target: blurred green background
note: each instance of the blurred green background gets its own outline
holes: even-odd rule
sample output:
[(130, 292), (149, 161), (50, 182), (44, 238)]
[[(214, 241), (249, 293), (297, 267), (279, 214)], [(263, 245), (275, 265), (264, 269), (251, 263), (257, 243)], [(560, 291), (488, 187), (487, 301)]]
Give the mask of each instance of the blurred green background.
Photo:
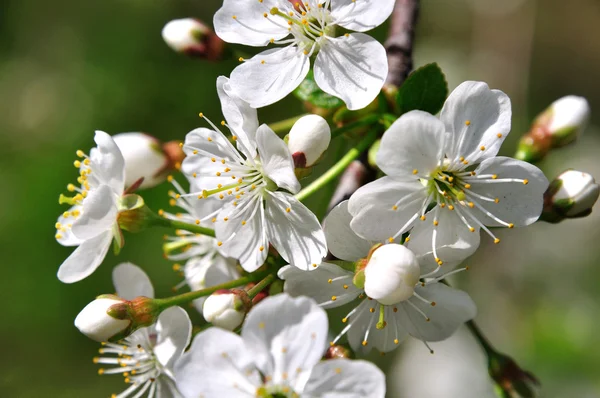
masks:
[[(112, 292), (111, 268), (123, 260), (141, 265), (153, 279), (158, 295), (170, 295), (170, 288), (180, 280), (161, 255), (161, 230), (126, 236), (126, 246), (118, 258), (110, 254), (100, 269), (86, 280), (73, 285), (62, 285), (55, 277), (59, 265), (72, 250), (56, 244), (54, 224), (62, 208), (56, 199), (77, 176), (72, 164), (77, 149), (90, 150), (95, 128), (112, 133), (143, 130), (165, 140), (183, 138), (186, 132), (200, 125), (199, 110), (215, 120), (221, 120), (215, 88), (215, 77), (230, 72), (237, 60), (213, 64), (174, 54), (162, 41), (159, 31), (170, 19), (193, 16), (209, 22), (221, 3), (216, 0), (200, 0), (4, 1), (0, 15), (0, 180), (4, 186), (0, 201), (4, 276), (0, 279), (2, 359), (0, 363), (0, 397), (102, 397), (125, 388), (120, 376), (97, 376), (97, 366), (91, 362), (99, 345), (82, 336), (72, 324), (77, 313), (97, 294)], [(479, 307), (478, 321), (494, 343), (542, 379), (544, 397), (600, 397), (600, 349), (594, 338), (600, 325), (599, 210), (590, 217), (553, 226), (540, 224), (526, 229), (499, 232), (502, 244), (495, 246), (485, 241), (477, 255), (467, 261), (473, 270), (457, 279), (471, 293)], [(510, 95), (513, 102), (513, 133), (505, 143), (504, 152), (511, 155), (520, 132), (526, 131), (532, 118), (553, 100), (563, 95), (576, 94), (587, 97), (593, 109), (600, 107), (600, 3), (596, 0), (425, 0), (416, 41), (415, 66), (437, 61), (446, 73), (452, 89), (463, 80), (482, 80)], [(540, 165), (550, 178), (571, 166), (600, 176), (600, 134), (592, 126), (577, 144), (553, 154)], [(292, 98), (260, 112), (262, 122), (272, 122), (301, 112), (300, 105)], [(166, 186), (144, 193), (147, 202), (155, 209), (167, 206)], [(435, 383), (441, 375), (428, 373), (426, 362), (419, 383)], [(403, 359), (401, 351), (394, 357), (387, 357), (384, 366)], [(386, 25), (375, 32), (383, 40)], [(389, 397), (400, 396), (398, 390), (390, 390)], [(593, 123), (600, 123), (599, 113), (593, 115)]]

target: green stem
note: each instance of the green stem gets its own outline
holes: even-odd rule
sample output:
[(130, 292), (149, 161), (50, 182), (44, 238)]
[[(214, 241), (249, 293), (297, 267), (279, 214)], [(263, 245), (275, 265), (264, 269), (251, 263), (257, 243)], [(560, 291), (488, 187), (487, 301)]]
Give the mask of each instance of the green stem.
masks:
[(271, 273), (253, 287), (247, 292), (248, 296), (252, 299), (258, 294), (262, 291), (270, 284), (275, 280), (276, 275), (275, 273)]
[(361, 127), (368, 125), (374, 124), (380, 120), (380, 115), (376, 114), (372, 114), (352, 123), (343, 126), (333, 130), (331, 133), (331, 138), (332, 140), (343, 134), (356, 128)]
[[(255, 282), (275, 274), (268, 274), (272, 271), (264, 271), (251, 274), (247, 276), (228, 282), (222, 284), (199, 290), (186, 293), (168, 298), (160, 299), (155, 299), (156, 304), (160, 306), (162, 310), (174, 306), (180, 306), (188, 303), (201, 297), (209, 296), (217, 290), (234, 288)], [(260, 285), (257, 284), (253, 289)]]
[(377, 138), (377, 131), (374, 129), (369, 132), (359, 143), (358, 145), (353, 148), (341, 159), (325, 173), (306, 187), (295, 196), (298, 200), (302, 201), (304, 200), (324, 186), (331, 182), (343, 172), (350, 163), (360, 156), (360, 154), (371, 146)]
[(298, 120), (303, 117), (307, 115), (308, 114), (303, 114), (298, 116), (272, 123), (269, 124), (269, 126), (273, 131), (279, 135), (281, 133), (287, 133)]
[(488, 356), (495, 355), (496, 351), (493, 347), (489, 341), (483, 334), (483, 333), (475, 322), (471, 320), (466, 323), (467, 326), (473, 335), (483, 348)]
[(160, 224), (161, 226), (168, 227), (180, 230), (185, 230), (193, 233), (200, 234), (212, 237), (215, 237), (215, 231), (212, 229), (193, 224), (191, 224), (176, 220), (173, 220), (161, 217), (162, 221)]

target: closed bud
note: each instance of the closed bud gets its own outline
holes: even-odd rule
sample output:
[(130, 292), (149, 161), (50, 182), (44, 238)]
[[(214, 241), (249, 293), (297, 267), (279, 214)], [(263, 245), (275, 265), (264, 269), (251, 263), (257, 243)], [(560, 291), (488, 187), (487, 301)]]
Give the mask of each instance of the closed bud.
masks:
[(125, 184), (132, 192), (132, 187), (143, 189), (152, 187), (157, 185), (165, 180), (170, 172), (176, 169), (177, 165), (183, 160), (184, 155), (178, 143), (170, 143), (162, 144), (158, 139), (146, 134), (133, 132), (117, 134), (112, 137), (122, 153), (125, 163)]
[(114, 317), (108, 313), (109, 309), (114, 305), (118, 305), (127, 302), (117, 297), (101, 296), (90, 303), (77, 315), (74, 324), (83, 334), (92, 339), (99, 342), (104, 342), (108, 341), (114, 336), (119, 335), (130, 326), (131, 321), (126, 319), (119, 319), (122, 317)]
[(402, 245), (396, 244), (388, 244), (376, 248), (372, 253), (364, 270), (364, 289), (367, 296), (378, 301), (384, 305), (392, 305), (406, 300), (413, 296), (415, 286), (418, 282), (420, 277), (420, 269), (418, 261), (415, 255), (407, 248)]
[(541, 216), (542, 220), (555, 223), (559, 222), (567, 218), (577, 218), (589, 215), (600, 194), (600, 188), (593, 177), (590, 174), (574, 170), (567, 170), (552, 181), (544, 195), (544, 209)]
[(588, 102), (585, 98), (576, 96), (567, 96), (559, 99), (552, 103), (550, 107), (543, 113), (538, 118), (535, 123), (538, 124), (544, 124), (551, 138), (553, 147), (559, 147), (567, 144), (575, 140), (587, 126), (590, 116), (590, 110)]
[(328, 123), (323, 117), (316, 115), (308, 115), (301, 118), (295, 123), (290, 131), (288, 138), (288, 146), (293, 158), (295, 167), (298, 168), (308, 168), (314, 166), (320, 159), (329, 146), (331, 139), (331, 131)]
[(224, 42), (207, 26), (199, 20), (192, 18), (185, 18), (170, 21), (164, 27), (162, 31), (162, 37), (168, 46), (177, 52), (192, 56), (206, 59), (214, 61), (221, 58), (224, 48)]
[(252, 306), (251, 300), (245, 291), (240, 289), (233, 289), (231, 290), (219, 290), (215, 292), (205, 300), (203, 307), (203, 315), (206, 321), (211, 323), (216, 326), (229, 330), (233, 330), (242, 324), (245, 316)]
[(543, 112), (535, 119), (528, 134), (524, 135), (521, 139), (519, 143), (517, 152), (515, 156), (518, 159), (530, 162), (538, 161), (545, 157), (551, 148), (558, 148), (566, 145), (576, 140), (588, 123), (590, 115), (590, 110), (588, 102), (585, 98), (576, 96), (567, 96), (559, 99), (554, 102)]
[(130, 301), (125, 300), (115, 295), (101, 295), (91, 302), (79, 313), (74, 322), (76, 327), (85, 335), (94, 340), (101, 342), (116, 342), (128, 336), (139, 328), (149, 326), (155, 323), (158, 316), (161, 310), (153, 299), (145, 297), (138, 297)]

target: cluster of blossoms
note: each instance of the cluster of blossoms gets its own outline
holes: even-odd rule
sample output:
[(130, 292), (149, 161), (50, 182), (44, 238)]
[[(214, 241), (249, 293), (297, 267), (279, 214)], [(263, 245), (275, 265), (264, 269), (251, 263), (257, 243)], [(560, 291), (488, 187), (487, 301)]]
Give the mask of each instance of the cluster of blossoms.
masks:
[[(244, 60), (229, 77), (218, 77), (216, 87), (224, 119), (217, 125), (201, 113), (208, 126), (189, 131), (183, 142), (162, 144), (144, 133), (124, 133), (112, 137), (98, 130), (90, 155), (77, 151), (78, 183), (66, 186), (73, 196), (60, 195), (60, 202), (72, 207), (58, 218), (56, 239), (61, 245), (78, 247), (58, 270), (58, 279), (68, 284), (88, 277), (103, 261), (112, 244), (117, 253), (124, 244), (123, 231), (138, 232), (157, 225), (175, 230), (163, 243), (165, 256), (185, 278), (176, 290), (187, 285), (191, 292), (156, 300), (151, 282), (141, 268), (125, 262), (112, 271), (116, 295), (101, 295), (80, 312), (74, 325), (89, 337), (103, 343), (95, 363), (117, 366), (99, 369), (101, 374), (122, 373), (130, 387), (116, 396), (201, 397), (326, 397), (385, 397), (385, 377), (375, 365), (361, 360), (350, 360), (337, 345), (347, 341), (352, 350), (365, 355), (372, 349), (390, 353), (409, 335), (425, 343), (444, 340), (476, 315), (476, 305), (466, 292), (450, 287), (444, 279), (469, 268), (459, 266), (479, 248), (481, 230), (498, 244), (494, 228), (526, 227), (541, 218), (552, 222), (588, 215), (600, 191), (591, 176), (571, 170), (550, 184), (540, 169), (525, 161), (496, 155), (511, 129), (511, 104), (507, 95), (480, 82), (463, 82), (447, 98), (438, 117), (417, 109), (396, 116), (381, 135), (375, 164), (386, 175), (361, 187), (346, 200), (333, 207), (322, 223), (302, 200), (336, 176), (336, 166), (303, 190), (299, 180), (321, 160), (334, 136), (326, 119), (313, 114), (297, 119), (284, 140), (268, 125), (259, 123), (256, 108), (275, 103), (293, 91), (307, 77), (313, 57), (314, 81), (324, 93), (341, 98), (349, 111), (365, 108), (379, 96), (388, 72), (384, 46), (364, 33), (343, 33), (339, 30), (365, 32), (383, 23), (393, 11), (394, 0), (307, 0), (303, 3), (285, 0), (226, 0), (214, 17), (215, 33), (196, 20), (175, 20), (166, 25), (162, 35), (173, 49), (195, 55), (224, 46), (223, 41), (254, 46), (281, 45)], [(179, 211), (153, 213), (135, 191), (165, 182), (172, 184), (170, 203)], [(330, 335), (326, 309), (353, 304), (342, 320), (341, 332)], [(192, 322), (180, 305), (193, 303), (205, 320), (191, 344)], [(535, 126), (571, 122), (549, 115)], [(568, 141), (574, 128), (559, 127), (562, 144)], [(185, 188), (170, 172), (179, 170), (187, 182)], [(373, 134), (361, 138), (366, 150), (374, 143)], [(384, 124), (377, 121), (369, 129), (378, 130)], [(544, 127), (549, 137), (554, 127)]]

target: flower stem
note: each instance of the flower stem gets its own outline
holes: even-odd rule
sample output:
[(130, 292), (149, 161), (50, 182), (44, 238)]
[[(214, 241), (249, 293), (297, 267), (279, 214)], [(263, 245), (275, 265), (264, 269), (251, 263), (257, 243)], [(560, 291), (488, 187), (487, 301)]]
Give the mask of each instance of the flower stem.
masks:
[(307, 115), (308, 114), (303, 114), (291, 118), (272, 123), (269, 124), (269, 126), (273, 131), (279, 135), (281, 134), (279, 133), (287, 133), (298, 120), (303, 117)]
[(208, 236), (215, 237), (215, 231), (212, 229), (193, 224), (186, 223), (181, 221), (168, 219), (161, 217), (163, 221), (161, 222), (160, 226), (168, 227), (180, 230), (185, 230), (194, 233)]
[(155, 300), (162, 310), (174, 306), (181, 306), (201, 297), (208, 296), (218, 290), (225, 289), (229, 289), (245, 285), (263, 279), (261, 282), (251, 289), (251, 290), (256, 288), (270, 276), (274, 277), (275, 275), (269, 273), (273, 271), (267, 270), (269, 271), (257, 272), (249, 275), (232, 281), (202, 289), (163, 299), (155, 299)]
[(259, 282), (248, 291), (247, 293), (250, 299), (252, 299), (262, 291), (270, 284), (274, 282), (276, 274), (274, 273), (270, 273), (272, 274), (267, 275), (264, 279)]
[(467, 327), (468, 327), (472, 334), (480, 344), (488, 356), (488, 357), (496, 353), (496, 351), (475, 322), (471, 320), (466, 323)]
[(375, 141), (377, 137), (377, 130), (371, 130), (359, 143), (358, 145), (353, 148), (331, 168), (325, 173), (306, 187), (295, 196), (300, 201), (304, 200), (324, 186), (331, 182), (342, 173), (351, 162), (357, 158), (360, 154), (371, 146)]

